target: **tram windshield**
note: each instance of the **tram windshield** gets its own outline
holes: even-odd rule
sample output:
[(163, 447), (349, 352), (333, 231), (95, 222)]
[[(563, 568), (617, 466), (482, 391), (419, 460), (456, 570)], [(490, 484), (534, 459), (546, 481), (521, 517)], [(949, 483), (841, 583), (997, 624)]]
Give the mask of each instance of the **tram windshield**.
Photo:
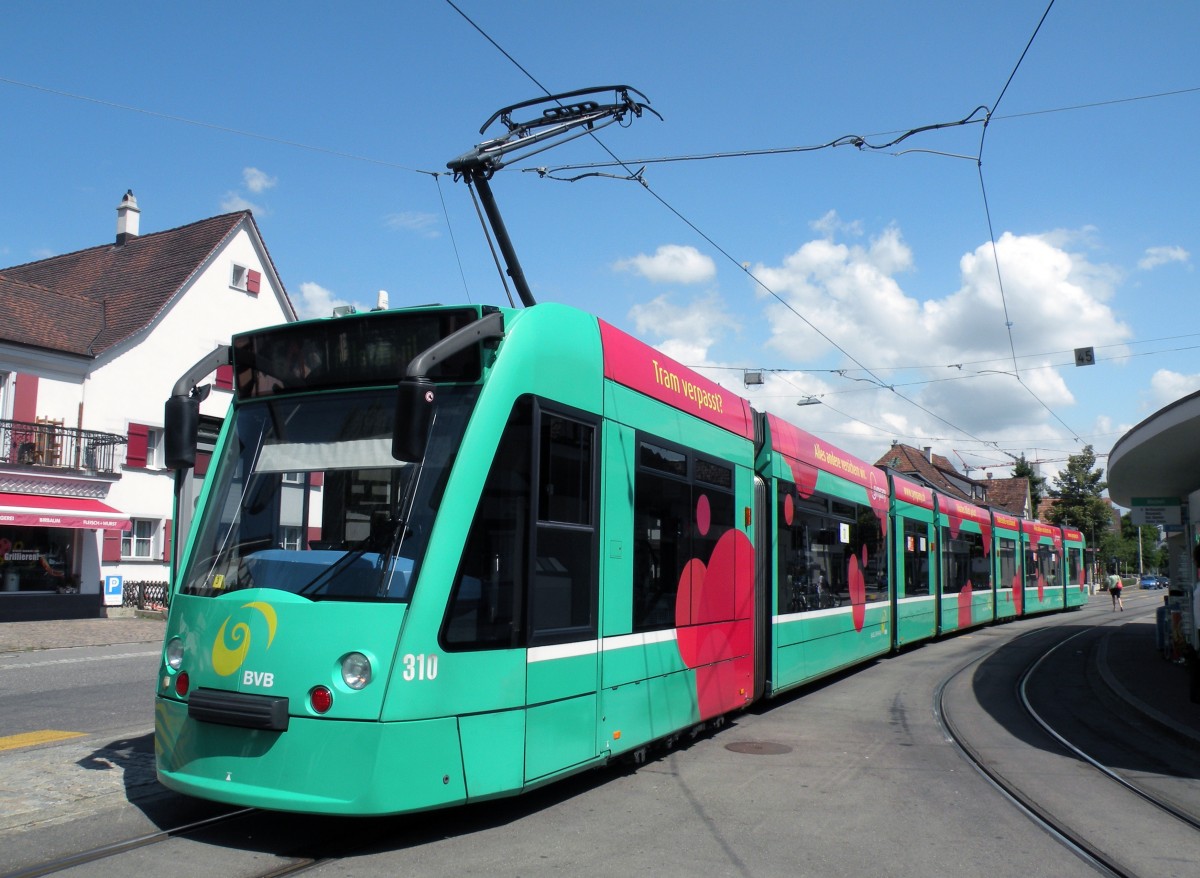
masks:
[(425, 459), (417, 464), (397, 461), (390, 455), (396, 396), (394, 388), (255, 400), (236, 408), (230, 432), (208, 472), (208, 494), (198, 526), (197, 539), (180, 580), (182, 593), (210, 597), (245, 588), (275, 588), (318, 600), (408, 600), (425, 551), (437, 507), (478, 392), (477, 386), (442, 386)]

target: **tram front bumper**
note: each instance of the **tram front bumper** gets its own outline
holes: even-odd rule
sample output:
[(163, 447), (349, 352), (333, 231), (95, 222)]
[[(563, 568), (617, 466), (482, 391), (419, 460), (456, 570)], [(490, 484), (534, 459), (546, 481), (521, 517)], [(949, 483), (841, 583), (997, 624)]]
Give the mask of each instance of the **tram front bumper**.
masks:
[(344, 815), (375, 815), (401, 813), (465, 802), (466, 793), (457, 722), (454, 717), (400, 722), (351, 721), (292, 716), (287, 731), (256, 730), (203, 722), (189, 718), (186, 703), (159, 697), (156, 705), (155, 746), (158, 780), (171, 790), (206, 799), (273, 810)]

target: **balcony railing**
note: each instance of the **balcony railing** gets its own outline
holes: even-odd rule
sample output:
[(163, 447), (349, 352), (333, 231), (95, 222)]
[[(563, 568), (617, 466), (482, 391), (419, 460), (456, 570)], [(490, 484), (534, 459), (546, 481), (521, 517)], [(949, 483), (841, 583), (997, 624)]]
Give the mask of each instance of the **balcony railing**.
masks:
[(115, 447), (126, 443), (126, 436), (103, 432), (64, 427), (61, 423), (45, 420), (30, 422), (0, 420), (0, 466), (21, 466), (62, 469), (97, 474), (110, 474), (116, 472)]

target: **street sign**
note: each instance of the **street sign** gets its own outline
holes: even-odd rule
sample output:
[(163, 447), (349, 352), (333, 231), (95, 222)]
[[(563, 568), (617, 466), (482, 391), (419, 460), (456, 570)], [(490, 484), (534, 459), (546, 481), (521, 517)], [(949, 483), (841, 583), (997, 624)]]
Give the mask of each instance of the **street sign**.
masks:
[(1182, 524), (1182, 515), (1181, 502), (1178, 497), (1168, 497), (1138, 498), (1134, 497), (1132, 501), (1131, 512), (1131, 522), (1135, 525), (1152, 525), (1177, 526)]
[(119, 575), (109, 575), (105, 577), (104, 586), (104, 606), (121, 606), (123, 602), (123, 577)]
[(1093, 347), (1083, 347), (1074, 349), (1075, 361), (1075, 365), (1079, 367), (1083, 366), (1094, 365), (1096, 361)]

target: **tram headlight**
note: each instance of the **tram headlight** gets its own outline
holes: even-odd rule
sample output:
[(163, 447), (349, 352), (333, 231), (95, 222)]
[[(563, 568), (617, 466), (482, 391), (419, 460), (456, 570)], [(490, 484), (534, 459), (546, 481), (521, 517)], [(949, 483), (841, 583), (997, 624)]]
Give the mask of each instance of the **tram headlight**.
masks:
[(165, 655), (165, 660), (168, 667), (174, 671), (178, 671), (182, 665), (184, 649), (182, 640), (178, 637), (174, 637), (166, 644)]
[(358, 652), (352, 652), (343, 657), (341, 661), (341, 672), (344, 683), (351, 689), (360, 690), (370, 683), (372, 676), (372, 671), (370, 661), (366, 656)]

